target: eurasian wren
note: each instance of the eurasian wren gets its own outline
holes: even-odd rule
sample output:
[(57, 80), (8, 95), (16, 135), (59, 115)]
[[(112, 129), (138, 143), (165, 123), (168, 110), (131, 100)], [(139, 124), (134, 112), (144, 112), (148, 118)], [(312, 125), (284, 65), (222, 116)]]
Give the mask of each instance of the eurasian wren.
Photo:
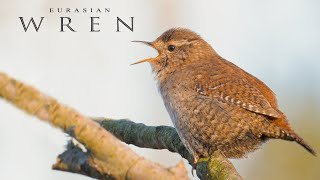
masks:
[(294, 141), (303, 146), (306, 150), (315, 155), (315, 151), (300, 137), (297, 135), (289, 125), (287, 118), (278, 108), (276, 97), (272, 90), (261, 81), (237, 66), (218, 55), (214, 49), (204, 40), (197, 34), (187, 29), (177, 28), (165, 32), (153, 42), (138, 41), (146, 44), (154, 48), (158, 51), (159, 55), (155, 58), (151, 58), (134, 63), (149, 62), (155, 75), (159, 90), (162, 96), (165, 106), (180, 137), (189, 152), (193, 154), (196, 162), (201, 157), (208, 157), (214, 152), (219, 150), (228, 158), (239, 158), (256, 149), (267, 140), (273, 138)]

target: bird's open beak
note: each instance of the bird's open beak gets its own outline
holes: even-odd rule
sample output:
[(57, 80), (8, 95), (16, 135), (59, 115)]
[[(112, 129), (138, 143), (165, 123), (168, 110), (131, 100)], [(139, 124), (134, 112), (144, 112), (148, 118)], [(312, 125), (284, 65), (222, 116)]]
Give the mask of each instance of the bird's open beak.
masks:
[[(146, 59), (130, 64), (133, 65), (145, 62), (149, 62), (153, 60), (155, 58), (150, 58)], [(143, 41), (131, 41), (134, 42), (142, 43), (151, 47), (153, 47), (153, 42)]]
[(149, 46), (153, 47), (153, 42), (143, 41), (133, 41), (131, 42), (136, 42), (145, 44)]
[(149, 59), (145, 59), (131, 64), (132, 65), (134, 65), (145, 62), (149, 62), (153, 60), (153, 58), (147, 58)]

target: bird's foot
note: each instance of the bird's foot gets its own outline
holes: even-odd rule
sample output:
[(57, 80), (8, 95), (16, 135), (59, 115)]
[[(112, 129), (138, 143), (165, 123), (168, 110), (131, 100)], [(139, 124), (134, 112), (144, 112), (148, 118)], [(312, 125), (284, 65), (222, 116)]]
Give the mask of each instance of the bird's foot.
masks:
[(193, 177), (194, 175), (194, 170), (196, 170), (198, 161), (199, 160), (199, 156), (198, 156), (194, 154), (194, 156), (193, 154), (194, 158), (192, 167), (191, 172)]

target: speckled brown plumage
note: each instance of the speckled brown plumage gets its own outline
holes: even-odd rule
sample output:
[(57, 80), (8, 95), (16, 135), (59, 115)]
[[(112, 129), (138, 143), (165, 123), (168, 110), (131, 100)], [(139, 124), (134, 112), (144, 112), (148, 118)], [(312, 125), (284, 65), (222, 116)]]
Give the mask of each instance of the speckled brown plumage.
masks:
[(197, 34), (187, 29), (178, 28), (169, 30), (164, 33), (153, 42), (143, 42), (153, 47), (158, 51), (159, 55), (155, 58), (147, 59), (139, 62), (149, 62), (155, 74), (159, 89), (168, 112), (179, 135), (186, 147), (195, 157), (195, 162), (200, 157), (207, 157), (215, 151), (220, 150), (227, 158), (239, 158), (256, 149), (269, 138), (277, 138), (297, 142), (314, 155), (315, 153), (311, 147), (290, 128), (286, 117), (278, 108), (276, 97), (272, 91), (261, 81), (225, 59), (218, 55), (212, 47)]

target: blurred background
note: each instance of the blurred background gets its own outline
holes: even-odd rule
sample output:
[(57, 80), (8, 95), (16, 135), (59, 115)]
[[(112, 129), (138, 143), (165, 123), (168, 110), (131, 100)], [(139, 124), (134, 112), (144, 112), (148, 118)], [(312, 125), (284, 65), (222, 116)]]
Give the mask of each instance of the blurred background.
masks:
[[(67, 1), (32, 0), (26, 1), (10, 0), (0, 0), (0, 70), (39, 89), (88, 116), (100, 116), (114, 118), (125, 118), (150, 125), (172, 125), (158, 93), (149, 64), (130, 66), (135, 61), (157, 55), (154, 50), (143, 45), (131, 43), (132, 40), (153, 40), (163, 32), (172, 27), (185, 27), (196, 31), (216, 49), (219, 54), (262, 80), (276, 92), (280, 107), (287, 115), (293, 128), (320, 153), (320, 39), (320, 1), (313, 0), (253, 1), (246, 0), (242, 1), (232, 0), (221, 1), (213, 0), (200, 1), (182, 0), (172, 1), (166, 0), (150, 1), (146, 0), (126, 1), (122, 0), (96, 1), (71, 0)], [(62, 179), (90, 179), (84, 176), (50, 170), (58, 154), (62, 152), (68, 137), (60, 131), (22, 112), (4, 101), (0, 99), (0, 170), (0, 179)], [(278, 140), (272, 140), (264, 145), (259, 151), (252, 153), (245, 159), (232, 160), (240, 174), (246, 179), (308, 179), (320, 179), (320, 158), (312, 156), (297, 144)], [(143, 156), (168, 166), (174, 165), (181, 160), (180, 156), (164, 150), (143, 149), (132, 146), (135, 151)], [(49, 8), (110, 8), (111, 13), (91, 14), (49, 14)], [(20, 15), (26, 18), (35, 17), (46, 17), (38, 34), (32, 28), (25, 34), (19, 19)], [(117, 15), (128, 23), (131, 16), (135, 16), (134, 32), (125, 29), (121, 32), (116, 32), (116, 19)], [(70, 32), (60, 33), (60, 16), (71, 16), (73, 27), (79, 32), (75, 33)], [(90, 16), (100, 16), (100, 33), (90, 32)], [(190, 166), (186, 163), (188, 171)]]

